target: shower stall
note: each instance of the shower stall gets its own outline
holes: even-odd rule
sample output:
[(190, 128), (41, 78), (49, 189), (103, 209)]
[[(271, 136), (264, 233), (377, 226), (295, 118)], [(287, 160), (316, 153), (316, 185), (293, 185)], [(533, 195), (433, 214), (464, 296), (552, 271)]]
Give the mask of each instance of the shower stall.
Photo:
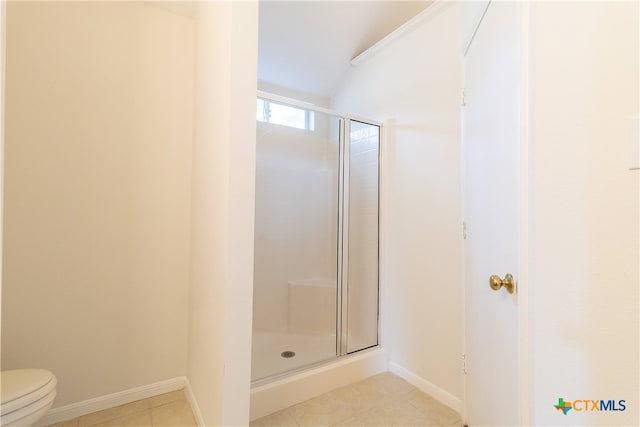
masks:
[(379, 285), (379, 175), (380, 125), (374, 122), (339, 115), (333, 112), (261, 93), (257, 101), (256, 202), (252, 363), (252, 382), (260, 382), (378, 345)]

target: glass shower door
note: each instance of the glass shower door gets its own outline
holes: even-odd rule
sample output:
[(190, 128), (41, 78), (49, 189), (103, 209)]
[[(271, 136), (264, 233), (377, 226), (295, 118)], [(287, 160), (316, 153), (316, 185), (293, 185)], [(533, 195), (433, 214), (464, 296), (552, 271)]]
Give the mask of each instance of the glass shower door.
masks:
[(258, 101), (257, 128), (256, 200), (252, 377), (254, 381), (336, 357), (336, 337), (339, 157), (340, 119), (331, 115), (288, 106), (262, 99)]
[(379, 284), (379, 167), (380, 128), (376, 125), (350, 120), (347, 129), (348, 142), (345, 156), (348, 161), (347, 174), (345, 174), (346, 214), (348, 229), (345, 237), (346, 256), (343, 256), (343, 262), (346, 267), (346, 287), (343, 291), (343, 298), (346, 302), (346, 310), (343, 308), (343, 317), (346, 316), (346, 327), (343, 327), (343, 352), (350, 353), (378, 345)]

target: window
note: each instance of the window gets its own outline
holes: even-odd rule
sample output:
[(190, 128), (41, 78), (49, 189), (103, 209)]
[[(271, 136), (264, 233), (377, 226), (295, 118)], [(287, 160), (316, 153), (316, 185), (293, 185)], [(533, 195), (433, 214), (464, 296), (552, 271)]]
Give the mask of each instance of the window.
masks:
[(309, 110), (277, 103), (268, 100), (257, 98), (257, 109), (256, 120), (269, 123), (287, 126), (295, 128), (314, 131), (314, 112)]

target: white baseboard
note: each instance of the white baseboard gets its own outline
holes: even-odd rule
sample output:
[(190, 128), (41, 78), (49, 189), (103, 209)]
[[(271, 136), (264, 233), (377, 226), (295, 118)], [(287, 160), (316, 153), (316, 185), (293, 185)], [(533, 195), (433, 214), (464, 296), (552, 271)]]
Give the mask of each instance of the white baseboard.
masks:
[(49, 425), (79, 417), (94, 412), (133, 402), (142, 399), (184, 388), (188, 399), (191, 404), (196, 420), (200, 423), (202, 417), (188, 381), (186, 377), (178, 377), (118, 392), (105, 395), (79, 402), (74, 403), (49, 410), (45, 416), (39, 421), (38, 425)]
[(431, 396), (440, 402), (459, 413), (462, 411), (462, 401), (458, 398), (445, 390), (426, 380), (420, 377), (411, 371), (400, 365), (389, 360), (389, 371), (401, 377), (425, 393)]
[(206, 427), (203, 417), (196, 398), (188, 378), (185, 377), (185, 393), (190, 404), (198, 427)]

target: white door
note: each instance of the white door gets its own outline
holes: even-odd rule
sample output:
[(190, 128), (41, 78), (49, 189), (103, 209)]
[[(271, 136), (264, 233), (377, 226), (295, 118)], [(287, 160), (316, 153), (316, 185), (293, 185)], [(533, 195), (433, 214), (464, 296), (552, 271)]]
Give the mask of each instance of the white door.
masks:
[(504, 287), (496, 291), (490, 288), (489, 277), (496, 274), (503, 278), (509, 273), (517, 280), (519, 276), (519, 216), (520, 108), (520, 5), (515, 2), (492, 2), (488, 8), (465, 57), (465, 106), (463, 112), (464, 196), (464, 217), (466, 228), (465, 251), (465, 348), (467, 363), (465, 398), (466, 420), (471, 426), (513, 426), (518, 424), (518, 293), (510, 294)]

